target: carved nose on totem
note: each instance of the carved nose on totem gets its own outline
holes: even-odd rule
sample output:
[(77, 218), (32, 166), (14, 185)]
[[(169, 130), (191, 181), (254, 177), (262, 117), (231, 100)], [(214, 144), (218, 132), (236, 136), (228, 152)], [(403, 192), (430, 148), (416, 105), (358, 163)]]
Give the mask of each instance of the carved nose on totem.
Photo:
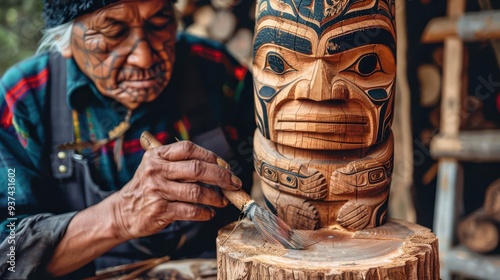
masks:
[(317, 101), (338, 100), (347, 100), (349, 97), (349, 91), (346, 83), (342, 81), (338, 80), (331, 82), (335, 75), (331, 65), (321, 61), (318, 61), (313, 74), (312, 79), (309, 84), (309, 87), (307, 91), (307, 96), (302, 96), (302, 98), (306, 98)]
[(330, 99), (335, 100), (345, 100), (349, 99), (349, 90), (347, 85), (344, 81), (336, 80), (338, 81), (334, 81), (332, 86), (331, 88), (332, 98)]

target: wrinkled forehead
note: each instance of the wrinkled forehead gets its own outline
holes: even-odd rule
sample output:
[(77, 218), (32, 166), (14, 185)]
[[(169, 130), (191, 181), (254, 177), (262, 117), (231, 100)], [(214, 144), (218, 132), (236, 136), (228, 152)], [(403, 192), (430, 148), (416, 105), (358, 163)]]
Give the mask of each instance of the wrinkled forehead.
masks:
[(262, 46), (266, 44), (276, 45), (308, 55), (329, 55), (346, 51), (350, 49), (371, 44), (381, 44), (387, 46), (395, 55), (396, 41), (394, 22), (394, 0), (259, 0), (257, 4), (256, 32), (254, 46), (254, 54)]

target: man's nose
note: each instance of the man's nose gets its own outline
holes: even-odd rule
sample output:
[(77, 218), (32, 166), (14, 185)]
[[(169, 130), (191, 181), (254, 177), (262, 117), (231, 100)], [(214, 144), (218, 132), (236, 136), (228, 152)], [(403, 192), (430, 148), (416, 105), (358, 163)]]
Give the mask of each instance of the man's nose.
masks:
[(154, 63), (153, 55), (153, 50), (147, 40), (143, 38), (136, 40), (133, 46), (130, 54), (127, 63), (135, 66), (139, 68), (146, 69), (150, 68)]
[(316, 64), (314, 70), (311, 80), (308, 87), (304, 90), (304, 85), (301, 86), (302, 90), (296, 90), (295, 95), (296, 99), (310, 99), (316, 101), (339, 100), (345, 100), (349, 99), (349, 91), (346, 83), (340, 80), (333, 81), (335, 76), (334, 70), (332, 66), (327, 63), (323, 61), (319, 60)]

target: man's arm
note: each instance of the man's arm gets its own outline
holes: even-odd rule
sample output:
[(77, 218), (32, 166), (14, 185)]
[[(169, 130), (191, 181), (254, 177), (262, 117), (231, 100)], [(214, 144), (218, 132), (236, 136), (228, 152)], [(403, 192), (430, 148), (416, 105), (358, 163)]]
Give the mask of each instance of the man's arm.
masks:
[(1, 221), (0, 252), (9, 252), (0, 256), (0, 278), (5, 279), (11, 278), (20, 279), (25, 279), (43, 270), (43, 261), (53, 250), (63, 235), (74, 213), (56, 216), (44, 212), (53, 212), (57, 207), (57, 193), (51, 191), (52, 182), (43, 179), (42, 162), (41, 157), (44, 137), (41, 122), (43, 118), (40, 110), (44, 105), (44, 96), (47, 77), (47, 71), (45, 67), (46, 58), (39, 56), (9, 69), (0, 81), (0, 184), (1, 188), (0, 197), (0, 215)]
[(55, 250), (50, 262), (47, 267), (47, 272), (54, 276), (58, 276), (65, 275), (78, 269), (126, 240), (119, 234), (113, 216), (109, 214), (114, 212), (111, 208), (110, 198), (105, 201), (81, 211), (76, 214), (69, 224), (64, 236), (60, 241)]
[[(63, 236), (67, 226), (75, 214), (74, 212), (61, 215), (45, 214), (37, 214), (21, 219), (12, 220), (2, 225), (10, 231), (3, 237), (0, 246), (0, 251), (6, 253), (0, 255), (0, 279), (27, 279), (36, 275), (41, 277), (45, 277), (44, 265), (43, 263), (48, 257), (53, 250), (55, 245)], [(9, 225), (15, 225), (11, 231)]]
[(226, 207), (229, 201), (213, 188), (206, 188), (201, 184), (206, 184), (230, 190), (239, 190), (242, 185), (241, 180), (226, 169), (217, 164), (218, 157), (213, 153), (187, 141), (183, 141), (169, 145), (161, 146), (146, 152), (133, 178), (120, 190), (101, 202), (78, 213), (70, 223), (64, 236), (58, 245), (47, 267), (48, 272), (55, 276), (64, 275), (79, 268), (118, 244), (131, 239), (147, 236), (157, 233), (175, 221), (207, 221), (214, 217), (215, 211), (209, 207)]
[[(1, 237), (0, 252), (9, 252), (0, 256), (0, 279), (26, 279), (35, 275), (44, 275), (44, 262), (48, 257), (64, 234), (68, 225), (75, 214), (74, 212), (61, 215), (56, 215), (44, 212), (50, 211), (46, 204), (56, 204), (54, 200), (57, 194), (50, 191), (50, 181), (44, 181), (35, 167), (27, 150), (15, 136), (23, 127), (22, 119), (17, 119), (17, 126), (19, 130), (15, 130), (10, 120), (0, 127), (0, 176), (1, 191), (0, 196)], [(0, 101), (0, 107), (4, 105)]]
[[(60, 202), (55, 183), (46, 172), (50, 172), (50, 164), (43, 149), (47, 136), (47, 130), (42, 124), (47, 78), (46, 57), (40, 56), (10, 68), (0, 81), (0, 184), (2, 190), (0, 194), (0, 215), (1, 221), (0, 252), (9, 252), (0, 256), (0, 278), (9, 279), (47, 278), (46, 266), (56, 248), (68, 249), (68, 254), (64, 256), (69, 264), (78, 263), (68, 268), (72, 271), (91, 261), (93, 257), (109, 247), (106, 237), (109, 232), (105, 220), (96, 218), (93, 214), (97, 212), (102, 215), (99, 209), (91, 209), (81, 213), (74, 219), (76, 212), (58, 215), (52, 213), (61, 213)], [(75, 242), (76, 251), (63, 243), (57, 247), (61, 240)], [(8, 175), (9, 169), (12, 171), (11, 182)], [(60, 275), (70, 271), (65, 269)], [(113, 240), (114, 244), (119, 241)]]

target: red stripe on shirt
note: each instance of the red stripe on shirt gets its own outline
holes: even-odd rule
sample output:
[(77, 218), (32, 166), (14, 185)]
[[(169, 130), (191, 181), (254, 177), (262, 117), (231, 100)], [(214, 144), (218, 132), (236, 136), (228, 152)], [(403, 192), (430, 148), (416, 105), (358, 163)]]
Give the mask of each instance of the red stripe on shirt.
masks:
[(190, 48), (192, 52), (207, 59), (214, 61), (218, 63), (223, 63), (228, 71), (230, 73), (234, 71), (233, 75), (239, 80), (242, 80), (246, 74), (247, 68), (243, 66), (234, 66), (230, 61), (226, 54), (221, 51), (209, 48), (205, 46), (201, 45), (194, 45)]
[(201, 55), (206, 58), (208, 58), (217, 62), (221, 62), (225, 59), (227, 59), (227, 58), (222, 52), (212, 49), (207, 48), (201, 45), (193, 45), (191, 49), (195, 54)]
[[(124, 141), (123, 146), (123, 153), (126, 154), (131, 154), (136, 153), (143, 150), (141, 145), (140, 143), (140, 139), (131, 139), (133, 140)], [(160, 132), (154, 135), (161, 143), (164, 144), (167, 142), (168, 137), (168, 133), (166, 132)], [(107, 144), (103, 147), (105, 153), (111, 152), (114, 148), (115, 144), (115, 141), (114, 141)]]
[(12, 114), (10, 109), (9, 106), (5, 106), (0, 121), (0, 125), (5, 129), (12, 125)]
[(29, 89), (36, 88), (47, 82), (48, 78), (48, 69), (46, 68), (35, 75), (23, 78), (12, 88), (8, 91), (7, 91), (5, 99), (9, 107), (12, 109), (14, 105)]
[(237, 66), (239, 67), (235, 67), (234, 72), (235, 77), (240, 81), (244, 78), (247, 72), (247, 68), (243, 66)]

